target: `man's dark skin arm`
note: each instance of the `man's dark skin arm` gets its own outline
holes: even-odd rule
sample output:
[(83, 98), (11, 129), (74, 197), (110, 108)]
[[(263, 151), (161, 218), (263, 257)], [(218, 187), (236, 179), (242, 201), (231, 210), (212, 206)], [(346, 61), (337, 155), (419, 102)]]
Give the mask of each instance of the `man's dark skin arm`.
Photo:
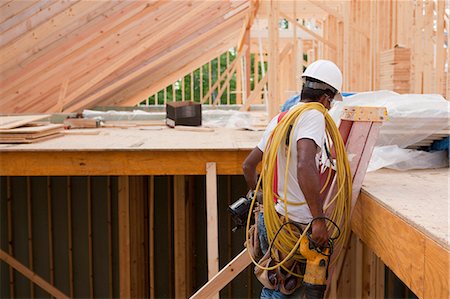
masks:
[(258, 178), (257, 177), (258, 174), (256, 169), (257, 169), (258, 164), (262, 161), (263, 152), (257, 147), (255, 147), (247, 157), (243, 163), (242, 166), (245, 179), (247, 184), (250, 189), (254, 190), (256, 187)]
[[(316, 165), (315, 157), (317, 150), (317, 145), (312, 139), (303, 138), (297, 141), (297, 179), (300, 187), (305, 197), (313, 218), (324, 216), (323, 211), (323, 203), (320, 197), (320, 180), (319, 171)], [(326, 226), (325, 220), (315, 220), (312, 225), (312, 238), (320, 247), (326, 247), (328, 243), (328, 232)]]

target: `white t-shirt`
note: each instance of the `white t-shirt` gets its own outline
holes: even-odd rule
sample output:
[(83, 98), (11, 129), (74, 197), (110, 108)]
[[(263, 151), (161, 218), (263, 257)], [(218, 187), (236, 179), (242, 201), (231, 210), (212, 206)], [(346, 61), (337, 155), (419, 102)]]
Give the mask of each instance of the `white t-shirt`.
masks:
[[(301, 205), (288, 205), (288, 215), (291, 220), (304, 223), (310, 222), (313, 218), (306, 202), (305, 197), (297, 181), (297, 141), (303, 138), (312, 139), (318, 147), (318, 151), (316, 157), (316, 164), (319, 168), (319, 160), (321, 155), (321, 151), (324, 144), (325, 132), (325, 122), (324, 115), (318, 110), (313, 109), (305, 111), (301, 116), (293, 132), (293, 143), (291, 146), (291, 154), (288, 169), (287, 192), (287, 198), (288, 202), (292, 202), (305, 203)], [(284, 206), (284, 186), (286, 159), (285, 146), (278, 150), (278, 191), (280, 198), (275, 206), (276, 211), (281, 215), (285, 215)], [(271, 120), (266, 129), (262, 138), (257, 146), (260, 150), (264, 152), (266, 145), (271, 134), (278, 123), (279, 114)], [(303, 103), (299, 103), (301, 106)]]

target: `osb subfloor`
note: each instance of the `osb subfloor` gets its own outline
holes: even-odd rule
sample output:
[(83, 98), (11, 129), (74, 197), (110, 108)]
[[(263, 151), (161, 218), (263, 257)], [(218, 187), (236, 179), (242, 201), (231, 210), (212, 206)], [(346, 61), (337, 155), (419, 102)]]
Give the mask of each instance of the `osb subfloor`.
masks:
[(449, 172), (448, 168), (436, 169), (399, 171), (384, 169), (369, 173), (367, 173), (363, 184), (363, 189), (375, 200), (416, 228), (426, 234), (431, 238), (446, 248), (450, 250), (450, 240), (449, 229), (450, 225)]

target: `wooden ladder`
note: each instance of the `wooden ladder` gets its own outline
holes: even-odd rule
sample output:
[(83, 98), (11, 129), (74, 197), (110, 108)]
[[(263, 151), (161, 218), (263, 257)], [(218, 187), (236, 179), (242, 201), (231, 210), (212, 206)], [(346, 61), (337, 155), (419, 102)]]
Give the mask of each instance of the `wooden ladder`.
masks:
[[(358, 197), (362, 184), (379, 132), (382, 123), (387, 117), (387, 112), (385, 107), (344, 107), (339, 130), (347, 149), (352, 177), (352, 211)], [(195, 294), (190, 297), (192, 299), (218, 297), (218, 293), (239, 274), (252, 263), (246, 248), (241, 252), (213, 277), (201, 288)], [(329, 272), (328, 289), (327, 294), (332, 297), (336, 294), (335, 286), (342, 267), (344, 254), (340, 254), (341, 258), (330, 268)], [(336, 193), (335, 181), (334, 179), (327, 192), (326, 201)], [(333, 255), (338, 257), (338, 254)]]

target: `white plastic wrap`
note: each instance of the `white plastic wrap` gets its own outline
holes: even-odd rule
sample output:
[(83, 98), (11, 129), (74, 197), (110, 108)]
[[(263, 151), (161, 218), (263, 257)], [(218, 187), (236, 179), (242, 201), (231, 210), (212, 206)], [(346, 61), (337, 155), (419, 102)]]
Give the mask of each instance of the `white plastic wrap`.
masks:
[(344, 98), (344, 102), (338, 102), (330, 111), (331, 116), (338, 123), (344, 106), (365, 106), (386, 107), (388, 112), (388, 120), (384, 122), (380, 130), (380, 135), (377, 141), (368, 169), (371, 171), (384, 167), (393, 168), (400, 170), (444, 167), (448, 167), (448, 157), (446, 152), (435, 152), (433, 153), (415, 150), (406, 150), (405, 148), (424, 139), (438, 131), (449, 127), (450, 107), (450, 103), (441, 96), (432, 94), (410, 94), (400, 95), (391, 91), (378, 91), (376, 92), (367, 92)]
[(449, 126), (450, 106), (450, 102), (446, 100), (440, 95), (428, 94), (410, 94), (400, 95), (394, 92), (388, 91), (379, 91), (375, 92), (367, 92), (344, 98), (344, 102), (339, 102), (329, 111), (335, 121), (339, 120), (344, 106), (363, 106), (386, 107), (388, 112), (388, 121), (384, 122), (380, 131), (380, 135), (377, 141), (377, 146), (390, 145), (397, 145), (402, 148), (409, 146), (424, 139), (438, 131), (443, 129)]
[(110, 120), (119, 121), (141, 120), (156, 119), (164, 119), (166, 112), (148, 112), (140, 110), (126, 111), (118, 111), (112, 110), (106, 111), (84, 110), (82, 114), (84, 118), (93, 119), (98, 119), (106, 121)]
[(448, 167), (449, 163), (447, 153), (446, 151), (429, 152), (409, 149), (403, 149), (395, 145), (391, 145), (387, 146), (383, 146), (375, 147), (368, 168), (368, 172), (376, 170), (384, 167), (399, 170), (417, 169), (436, 168)]

